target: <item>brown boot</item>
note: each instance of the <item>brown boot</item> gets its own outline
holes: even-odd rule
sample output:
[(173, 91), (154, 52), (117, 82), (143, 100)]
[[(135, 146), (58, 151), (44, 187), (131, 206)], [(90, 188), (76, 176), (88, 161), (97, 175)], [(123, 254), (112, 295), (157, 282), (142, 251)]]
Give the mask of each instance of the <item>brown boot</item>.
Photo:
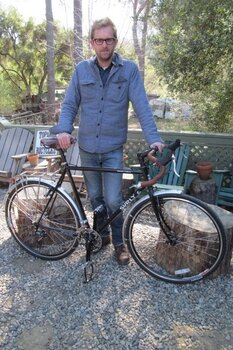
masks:
[(104, 247), (110, 244), (111, 242), (111, 236), (109, 235), (107, 236), (103, 236), (102, 239), (102, 247)]
[(116, 246), (115, 247), (115, 253), (116, 259), (119, 265), (126, 265), (128, 264), (130, 259), (128, 249), (123, 243), (122, 245)]

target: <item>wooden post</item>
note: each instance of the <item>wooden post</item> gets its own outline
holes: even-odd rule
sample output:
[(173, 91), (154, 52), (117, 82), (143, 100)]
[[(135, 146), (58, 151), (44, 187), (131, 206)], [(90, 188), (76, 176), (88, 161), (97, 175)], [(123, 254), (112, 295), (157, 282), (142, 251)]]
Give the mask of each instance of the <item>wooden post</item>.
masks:
[(233, 245), (233, 214), (230, 212), (220, 207), (213, 205), (211, 205), (212, 209), (215, 211), (219, 218), (222, 222), (226, 233), (226, 253), (224, 258), (217, 270), (215, 271), (211, 277), (217, 277), (217, 276), (229, 273), (231, 264)]
[[(202, 217), (202, 212), (193, 210), (190, 214), (189, 209), (185, 203), (183, 203), (179, 206), (171, 206), (167, 208), (167, 217), (165, 218), (168, 224), (174, 232), (177, 232), (178, 239), (180, 240), (180, 244), (173, 246), (169, 245), (164, 239), (164, 234), (160, 232), (157, 246), (156, 247), (155, 258), (158, 264), (172, 274), (177, 273), (185, 268), (191, 269), (193, 273), (197, 273), (208, 268), (209, 259), (211, 259), (211, 251), (217, 249), (219, 245), (215, 241), (214, 227), (204, 214)], [(217, 270), (211, 276), (212, 278), (229, 272), (231, 261), (233, 245), (233, 214), (221, 208), (211, 204), (212, 209), (216, 212), (223, 224), (227, 236), (226, 253), (224, 258)], [(199, 240), (199, 246), (197, 250), (196, 248), (195, 240)], [(213, 240), (209, 239), (212, 233), (213, 235)], [(184, 241), (184, 245), (182, 245), (183, 239)]]
[(211, 178), (207, 180), (203, 180), (198, 177), (195, 177), (191, 183), (189, 190), (190, 195), (191, 195), (207, 203), (211, 204), (215, 204), (216, 202), (216, 197), (217, 187), (214, 179)]

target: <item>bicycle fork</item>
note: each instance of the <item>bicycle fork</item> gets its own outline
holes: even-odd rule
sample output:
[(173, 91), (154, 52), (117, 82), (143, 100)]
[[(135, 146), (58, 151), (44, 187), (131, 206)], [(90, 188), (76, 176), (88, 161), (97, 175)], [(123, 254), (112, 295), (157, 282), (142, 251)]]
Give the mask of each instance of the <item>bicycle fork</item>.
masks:
[(154, 211), (155, 214), (160, 227), (167, 238), (167, 243), (168, 243), (173, 246), (177, 243), (176, 235), (175, 233), (167, 223), (162, 213), (161, 206), (162, 205), (159, 200), (157, 196), (155, 200), (155, 197), (152, 195), (150, 195), (152, 204)]

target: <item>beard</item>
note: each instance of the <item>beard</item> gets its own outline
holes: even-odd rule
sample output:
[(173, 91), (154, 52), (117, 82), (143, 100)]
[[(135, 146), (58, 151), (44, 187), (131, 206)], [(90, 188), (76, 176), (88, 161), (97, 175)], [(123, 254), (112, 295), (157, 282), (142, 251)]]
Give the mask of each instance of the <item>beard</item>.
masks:
[(111, 50), (103, 50), (99, 52), (96, 52), (97, 59), (102, 62), (106, 62), (105, 61), (107, 62), (111, 60), (113, 55), (113, 52), (115, 51)]

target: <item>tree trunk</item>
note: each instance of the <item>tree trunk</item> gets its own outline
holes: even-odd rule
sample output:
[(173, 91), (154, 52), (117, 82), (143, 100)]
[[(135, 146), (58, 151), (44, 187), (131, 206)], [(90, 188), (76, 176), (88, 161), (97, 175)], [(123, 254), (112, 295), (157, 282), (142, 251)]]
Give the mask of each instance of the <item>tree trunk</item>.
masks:
[(74, 59), (76, 64), (80, 62), (83, 58), (83, 41), (82, 36), (83, 38), (82, 27), (82, 0), (74, 0), (73, 4), (74, 6)]
[[(132, 27), (134, 47), (138, 58), (139, 68), (142, 78), (144, 81), (145, 67), (145, 55), (146, 43), (148, 28), (148, 23), (149, 15), (151, 7), (151, 2), (150, 0), (146, 0), (140, 3), (136, 0), (134, 1), (133, 2), (133, 27)], [(139, 35), (141, 31), (141, 38), (139, 38)]]
[(47, 64), (48, 78), (47, 82), (48, 94), (48, 112), (49, 120), (53, 117), (55, 109), (55, 79), (54, 58), (54, 40), (53, 21), (52, 4), (52, 0), (46, 0), (46, 26), (47, 48)]

